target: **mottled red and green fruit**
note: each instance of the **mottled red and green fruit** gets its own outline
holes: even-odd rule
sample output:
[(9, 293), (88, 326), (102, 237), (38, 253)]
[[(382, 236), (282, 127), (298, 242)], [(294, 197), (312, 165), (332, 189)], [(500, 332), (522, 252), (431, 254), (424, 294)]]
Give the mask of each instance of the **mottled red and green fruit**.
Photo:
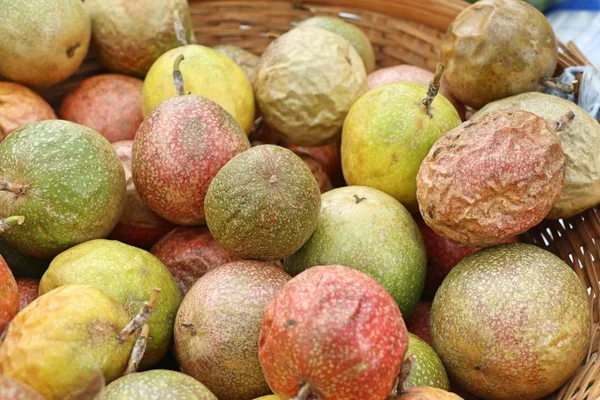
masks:
[(575, 272), (562, 260), (550, 252), (529, 244), (518, 243), (500, 245), (479, 251), (465, 258), (452, 270), (438, 290), (432, 305), (430, 325), (433, 344), (449, 373), (460, 386), (482, 398), (494, 400), (531, 400), (543, 398), (559, 389), (579, 368), (587, 353), (591, 334), (591, 315), (588, 296)]
[(343, 186), (344, 180), (341, 167), (340, 144), (339, 140), (336, 142), (320, 146), (300, 146), (289, 144), (285, 144), (286, 147), (298, 154), (305, 154), (310, 156), (317, 160), (321, 165), (335, 188), (336, 187)]
[(2, 332), (19, 310), (19, 293), (17, 284), (13, 275), (9, 267), (2, 256), (0, 254), (0, 332)]
[(245, 133), (231, 115), (213, 101), (193, 95), (170, 98), (159, 105), (144, 121), (138, 131), (134, 140), (132, 162), (134, 183), (142, 199), (154, 212), (173, 223), (181, 225), (199, 225), (205, 223), (204, 204), (205, 198), (209, 185), (219, 170), (234, 156), (248, 149), (250, 145)]
[(407, 318), (405, 318), (406, 325), (409, 332), (414, 334), (431, 346), (432, 343), (429, 326), (431, 306), (433, 304), (430, 302), (420, 301), (417, 305), (412, 314)]
[(385, 400), (391, 392), (396, 382), (408, 345), (407, 331), (399, 309), (394, 300), (381, 285), (364, 273), (339, 265), (313, 267), (289, 281), (268, 305), (265, 311), (259, 341), (259, 358), (267, 381), (273, 392), (285, 400), (295, 398), (301, 390), (306, 399), (307, 392), (312, 392), (324, 400)]
[(160, 238), (174, 228), (175, 225), (154, 213), (144, 202), (137, 191), (132, 176), (132, 154), (133, 140), (124, 140), (112, 144), (120, 159), (125, 172), (126, 186), (126, 194), (123, 215), (113, 230), (110, 234), (110, 238), (138, 247), (146, 249), (150, 249)]
[(178, 312), (175, 324), (175, 349), (183, 372), (200, 380), (221, 400), (249, 399), (270, 393), (270, 389), (265, 380), (258, 357), (258, 341), (263, 316), (266, 305), (291, 278), (282, 269), (263, 262), (253, 261), (234, 261), (210, 271), (200, 278), (187, 294)]
[(207, 227), (177, 227), (162, 238), (152, 247), (151, 253), (160, 259), (175, 279), (183, 295), (187, 293), (197, 280), (210, 270), (236, 259), (228, 253), (215, 241)]
[(125, 183), (124, 172), (118, 157), (108, 141), (93, 129), (67, 121), (51, 120), (28, 124), (15, 131), (0, 144), (0, 217), (23, 215), (26, 219), (22, 225), (14, 227), (3, 234), (2, 239), (23, 253), (40, 258), (50, 258), (72, 246), (85, 241), (107, 236), (121, 217), (125, 194)]
[(276, 260), (288, 257), (304, 245), (313, 232), (317, 224), (321, 200), (320, 188), (310, 170), (298, 156), (288, 149), (274, 145), (261, 145), (252, 148), (232, 159), (220, 170), (210, 185), (206, 198), (205, 207), (207, 224), (216, 241), (229, 253), (238, 257), (265, 260)]
[(19, 309), (22, 310), (23, 309), (32, 302), (38, 297), (40, 279), (24, 278), (15, 278), (17, 284), (20, 302), (20, 306)]
[(0, 82), (0, 142), (13, 131), (27, 123), (57, 118), (55, 113), (50, 105), (38, 94), (32, 90), (22, 85), (12, 82)]
[(110, 143), (122, 140), (132, 140), (143, 119), (142, 112), (142, 92), (143, 82), (137, 78), (116, 74), (101, 74), (86, 79), (65, 97), (60, 106), (59, 115), (61, 119), (68, 120), (94, 129), (103, 135)]

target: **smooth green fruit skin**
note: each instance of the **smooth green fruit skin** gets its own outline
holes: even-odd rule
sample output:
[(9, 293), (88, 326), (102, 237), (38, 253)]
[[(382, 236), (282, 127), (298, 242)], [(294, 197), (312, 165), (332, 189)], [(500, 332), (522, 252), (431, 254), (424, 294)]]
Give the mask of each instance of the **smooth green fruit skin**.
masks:
[(345, 121), (342, 135), (341, 152), (343, 174), (348, 185), (361, 185), (368, 186), (384, 191), (400, 201), (411, 213), (418, 212), (416, 193), (416, 177), (421, 163), (435, 142), (447, 132), (461, 124), (461, 119), (453, 105), (443, 95), (438, 94), (431, 105), (430, 111), (433, 117), (428, 116), (426, 108), (421, 102), (428, 90), (427, 86), (409, 81), (384, 85), (368, 92), (355, 103)]
[(579, 368), (588, 350), (591, 332), (591, 315), (588, 296), (575, 272), (562, 260), (550, 252), (529, 244), (519, 243), (501, 245), (481, 250), (465, 258), (452, 269), (436, 293), (431, 309), (430, 326), (433, 343), (449, 374), (460, 386), (477, 396), (492, 400), (528, 400), (541, 399), (559, 389)]
[(39, 280), (48, 267), (50, 262), (49, 260), (31, 257), (17, 250), (0, 237), (0, 254), (5, 260), (15, 277), (22, 278), (35, 278)]
[(66, 285), (49, 292), (35, 300), (20, 312), (10, 324), (4, 342), (0, 348), (0, 372), (4, 375), (22, 381), (49, 400), (63, 400), (76, 393), (87, 390), (98, 380), (102, 383), (111, 381), (122, 375), (125, 369), (136, 338), (132, 337), (121, 343), (116, 337), (129, 322), (129, 317), (123, 307), (113, 299), (92, 286), (86, 285)]
[(404, 206), (390, 196), (376, 189), (360, 186), (349, 186), (331, 190), (322, 195), (321, 211), (316, 230), (306, 244), (296, 253), (284, 260), (284, 268), (290, 275), (294, 276), (311, 267), (321, 265), (343, 265), (363, 272), (375, 279), (392, 295), (404, 316), (410, 315), (420, 299), (424, 286), (426, 270), (426, 253), (422, 237), (415, 222)]
[(121, 217), (126, 189), (124, 171), (116, 152), (105, 138), (94, 130), (75, 123), (61, 120), (53, 120), (27, 124), (13, 132), (0, 145), (0, 178), (14, 184), (29, 185), (23, 196), (0, 190), (0, 219), (16, 214), (25, 216), (25, 223), (9, 230), (2, 235), (3, 240), (25, 254), (40, 258), (50, 258), (70, 247), (88, 240), (105, 237), (109, 234)]
[(413, 361), (409, 375), (404, 384), (405, 387), (416, 386), (426, 386), (439, 388), (445, 390), (450, 390), (450, 386), (448, 376), (444, 366), (441, 360), (433, 348), (417, 336), (408, 332), (409, 342), (408, 349), (404, 360), (414, 356)]
[(131, 317), (135, 316), (149, 299), (154, 287), (161, 289), (153, 314), (148, 321), (149, 331), (149, 343), (140, 366), (146, 368), (158, 362), (167, 352), (173, 338), (173, 325), (177, 311), (182, 299), (179, 289), (173, 277), (160, 260), (147, 251), (114, 240), (97, 239), (78, 245), (60, 254), (54, 258), (40, 282), (39, 294), (42, 295), (55, 288), (67, 284), (87, 284), (96, 287), (122, 304)]
[(126, 375), (114, 381), (106, 387), (102, 393), (97, 397), (97, 400), (198, 400), (217, 400), (217, 397), (208, 390), (203, 384), (191, 377), (180, 372), (168, 370), (153, 370), (151, 371), (139, 372)]
[(366, 72), (369, 73), (375, 70), (376, 66), (375, 56), (373, 47), (369, 39), (363, 31), (356, 26), (346, 22), (339, 18), (323, 16), (316, 16), (308, 19), (297, 25), (301, 27), (304, 26), (319, 28), (338, 34), (348, 40), (357, 51), (365, 65)]

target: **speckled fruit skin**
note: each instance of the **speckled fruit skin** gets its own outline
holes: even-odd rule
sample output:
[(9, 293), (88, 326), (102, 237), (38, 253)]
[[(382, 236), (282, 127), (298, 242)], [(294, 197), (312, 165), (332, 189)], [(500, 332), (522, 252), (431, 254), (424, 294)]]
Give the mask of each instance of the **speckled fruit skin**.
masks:
[(221, 400), (249, 399), (270, 393), (269, 387), (266, 382), (258, 358), (258, 342), (264, 311), (267, 304), (291, 278), (281, 269), (265, 263), (256, 261), (235, 261), (209, 271), (197, 281), (187, 294), (178, 312), (175, 324), (175, 348), (183, 372), (200, 380)]
[(18, 291), (20, 302), (19, 310), (23, 309), (32, 302), (38, 297), (40, 279), (24, 278), (15, 278), (18, 289)]
[(133, 399), (156, 400), (217, 400), (217, 397), (213, 394), (201, 383), (191, 377), (179, 372), (167, 370), (151, 370), (153, 371), (140, 372), (127, 375), (116, 380), (107, 386), (105, 390), (98, 398), (98, 400), (116, 400)]
[(402, 394), (399, 398), (399, 400), (462, 400), (462, 398), (457, 395), (453, 393), (448, 392), (442, 389), (424, 386), (419, 387), (410, 387), (406, 393)]
[(371, 72), (375, 69), (376, 65), (374, 50), (369, 39), (361, 29), (354, 25), (347, 22), (340, 18), (324, 16), (316, 16), (303, 21), (296, 26), (312, 27), (324, 29), (330, 32), (338, 34), (351, 43), (363, 61), (367, 73)]
[(446, 390), (450, 390), (449, 380), (443, 364), (441, 360), (433, 348), (427, 343), (415, 335), (409, 332), (408, 335), (409, 340), (408, 349), (406, 353), (405, 360), (412, 358), (412, 363), (410, 373), (408, 377), (404, 382), (404, 388), (416, 386), (427, 386), (434, 387)]
[(48, 266), (51, 260), (34, 258), (18, 251), (7, 243), (0, 236), (0, 255), (4, 258), (15, 277), (32, 278), (40, 279)]
[(321, 193), (327, 192), (333, 188), (333, 186), (329, 177), (325, 172), (321, 164), (313, 157), (309, 155), (300, 153), (296, 153), (304, 162), (307, 166), (313, 175), (319, 187)]
[(185, 295), (198, 279), (202, 277), (206, 272), (219, 266), (235, 260), (235, 258), (228, 253), (215, 241), (207, 227), (177, 227), (159, 240), (151, 249), (151, 253), (163, 262), (176, 281), (183, 295)]
[(385, 400), (395, 384), (408, 344), (407, 332), (398, 306), (381, 285), (363, 273), (340, 265), (313, 267), (289, 281), (269, 304), (265, 311), (259, 341), (259, 357), (267, 381), (273, 392), (285, 400), (293, 398), (297, 395), (301, 383), (308, 383), (316, 394), (323, 400)]
[(28, 123), (50, 119), (56, 119), (57, 117), (50, 105), (40, 96), (32, 90), (22, 85), (11, 82), (0, 82), (0, 142), (9, 134), (16, 129)]
[(125, 183), (124, 172), (118, 157), (108, 141), (94, 130), (68, 121), (52, 120), (28, 124), (15, 131), (0, 144), (0, 178), (14, 184), (29, 185), (22, 195), (0, 190), (0, 218), (12, 215), (26, 215), (26, 222), (14, 229), (10, 229), (2, 235), (3, 240), (25, 254), (40, 258), (50, 258), (72, 246), (85, 241), (107, 236), (121, 217), (125, 194)]
[(133, 246), (146, 249), (150, 249), (160, 238), (171, 230), (174, 229), (175, 225), (154, 213), (144, 202), (136, 190), (132, 175), (132, 156), (133, 140), (126, 140), (113, 143), (112, 145), (119, 157), (125, 172), (126, 185), (126, 194), (124, 207), (124, 211), (119, 221), (110, 234), (110, 238), (114, 239)]
[(572, 110), (576, 117), (560, 131), (559, 136), (567, 161), (565, 177), (565, 186), (559, 200), (553, 207), (548, 216), (549, 219), (569, 218), (600, 202), (600, 164), (597, 157), (600, 152), (600, 124), (581, 108), (572, 102), (558, 97), (542, 93), (533, 92), (518, 95), (494, 102), (489, 104), (473, 116), (473, 118), (479, 117), (493, 111), (510, 110), (522, 110), (532, 112), (545, 119), (549, 123)]
[(298, 251), (283, 261), (287, 272), (294, 276), (316, 265), (325, 265), (338, 264), (351, 267), (367, 274), (376, 280), (388, 291), (398, 304), (403, 315), (409, 315), (417, 304), (422, 292), (425, 279), (426, 265), (426, 253), (419, 231), (413, 219), (403, 206), (389, 195), (372, 188), (356, 186), (350, 186), (332, 190), (322, 195), (321, 211), (316, 229), (306, 244)]
[(565, 156), (558, 136), (548, 123), (534, 114), (523, 111), (499, 111), (464, 123), (447, 134), (435, 143), (421, 165), (418, 176), (417, 195), (421, 215), (426, 223), (437, 233), (456, 243), (469, 247), (485, 247), (501, 243), (528, 230), (542, 221), (559, 198), (564, 185), (565, 167)]
[(430, 302), (421, 301), (415, 308), (413, 313), (407, 318), (405, 320), (407, 328), (410, 333), (414, 334), (430, 345), (432, 345), (432, 343), (429, 326), (430, 314), (432, 303)]
[(112, 240), (98, 239), (78, 245), (56, 256), (41, 280), (39, 291), (41, 295), (65, 284), (85, 284), (94, 286), (120, 303), (131, 317), (135, 316), (149, 298), (154, 288), (161, 289), (154, 312), (148, 321), (149, 330), (149, 342), (141, 364), (142, 369), (157, 363), (166, 353), (171, 343), (173, 324), (177, 310), (181, 302), (181, 295), (173, 277), (160, 261), (147, 251)]
[(241, 67), (248, 78), (251, 84), (254, 84), (256, 77), (258, 68), (260, 61), (260, 57), (248, 51), (236, 46), (224, 44), (216, 46), (213, 49), (228, 57)]
[[(385, 84), (400, 82), (411, 82), (423, 84), (428, 86), (432, 81), (434, 77), (434, 73), (428, 70), (413, 65), (404, 64), (380, 69), (370, 73), (367, 77), (367, 83), (370, 91)], [(454, 107), (463, 121), (465, 118), (465, 106), (457, 100), (447, 86), (444, 79), (442, 79), (439, 91)]]
[(162, 102), (177, 95), (173, 81), (173, 70), (174, 62), (179, 55), (184, 55), (184, 60), (178, 65), (184, 79), (184, 93), (198, 95), (216, 102), (235, 118), (246, 134), (250, 133), (255, 115), (255, 103), (252, 85), (242, 69), (236, 63), (226, 56), (208, 47), (197, 45), (190, 45), (170, 50), (162, 55), (152, 66), (144, 82), (143, 93), (143, 111), (146, 116)]
[(228, 162), (218, 173), (210, 185), (205, 202), (205, 208), (207, 224), (216, 241), (228, 252), (236, 257), (265, 260), (278, 260), (290, 256), (306, 243), (316, 227), (321, 203), (320, 189), (310, 170), (298, 156), (288, 149), (273, 145), (259, 145), (238, 155)]
[(177, 13), (185, 28), (187, 40), (191, 42), (195, 40), (189, 8), (187, 0), (86, 0), (85, 4), (90, 13), (93, 33), (92, 47), (95, 54), (106, 67), (113, 71), (144, 77), (155, 60), (165, 52), (178, 46), (178, 42), (174, 29), (175, 13)]
[(129, 317), (123, 307), (113, 299), (93, 287), (86, 285), (65, 285), (41, 296), (18, 314), (9, 326), (4, 343), (0, 347), (0, 374), (19, 380), (30, 386), (48, 400), (62, 400), (75, 393), (88, 389), (90, 383), (100, 374), (109, 382), (117, 378), (124, 372), (136, 337), (130, 338), (121, 343), (117, 338), (118, 334), (129, 323)]
[(247, 137), (233, 117), (213, 101), (195, 95), (175, 97), (167, 100), (154, 110), (144, 121), (140, 127), (134, 141), (132, 157), (133, 179), (139, 194), (146, 204), (156, 213), (171, 222), (180, 225), (200, 225), (205, 223), (204, 201), (209, 185), (219, 170), (234, 156), (248, 149), (250, 145)]
[[(4, 77), (31, 87), (47, 87), (65, 80), (79, 68), (88, 51), (91, 33), (90, 18), (81, 0), (0, 0), (0, 15), (2, 15), (2, 25), (0, 29), (0, 76)], [(22, 33), (26, 26), (27, 34)]]
[(0, 332), (3, 332), (5, 328), (19, 310), (19, 293), (17, 284), (13, 275), (3, 257), (0, 254)]
[(483, 0), (471, 5), (459, 14), (449, 27), (442, 43), (442, 61), (446, 66), (445, 78), (448, 87), (459, 101), (477, 110), (489, 102), (520, 93), (540, 90), (540, 78), (553, 76), (557, 63), (558, 51), (556, 38), (552, 28), (545, 16), (532, 6), (523, 1)]
[(293, 151), (297, 154), (305, 154), (311, 156), (321, 163), (324, 170), (329, 177), (334, 187), (344, 186), (344, 180), (341, 167), (340, 142), (339, 140), (336, 142), (321, 146), (299, 146), (291, 144), (285, 144), (285, 146)]
[(434, 346), (452, 377), (467, 390), (486, 399), (520, 400), (539, 399), (557, 390), (575, 373), (586, 355), (590, 339), (591, 316), (588, 297), (575, 272), (559, 258), (547, 251), (528, 244), (517, 243), (501, 245), (479, 251), (460, 262), (450, 273), (438, 291), (432, 305), (430, 326)]
[(93, 128), (100, 133), (111, 143), (122, 140), (132, 140), (143, 119), (142, 114), (142, 92), (143, 82), (138, 79), (123, 75), (115, 74), (103, 74), (93, 76), (81, 82), (79, 86), (65, 97), (61, 104), (59, 114), (61, 119), (67, 120)]
[(327, 144), (337, 140), (347, 114), (354, 103), (367, 90), (365, 66), (359, 55), (351, 44), (341, 36), (319, 28), (307, 27), (297, 27), (284, 34), (272, 42), (263, 53), (255, 85), (257, 102), (266, 123), (281, 133), (285, 142), (305, 146), (314, 146)]
[(44, 398), (34, 391), (30, 387), (19, 381), (5, 376), (0, 376), (0, 400), (44, 400)]
[(428, 116), (426, 107), (421, 103), (428, 90), (427, 86), (410, 82), (402, 82), (385, 85), (370, 91), (359, 99), (353, 106), (344, 123), (341, 146), (341, 157), (343, 173), (348, 185), (360, 185), (373, 187), (389, 194), (398, 200), (412, 213), (418, 211), (416, 195), (416, 177), (421, 163), (433, 145), (442, 135), (460, 125), (461, 119), (451, 103), (439, 93), (431, 105), (430, 111), (433, 117)]

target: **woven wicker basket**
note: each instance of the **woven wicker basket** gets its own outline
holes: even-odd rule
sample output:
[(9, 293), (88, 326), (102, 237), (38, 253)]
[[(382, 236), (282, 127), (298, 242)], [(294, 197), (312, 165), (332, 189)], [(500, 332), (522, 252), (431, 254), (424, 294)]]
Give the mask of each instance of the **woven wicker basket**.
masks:
[[(375, 48), (379, 67), (401, 64), (412, 64), (433, 70), (439, 59), (439, 50), (444, 32), (452, 21), (470, 3), (460, 0), (312, 0), (223, 0), (219, 1), (189, 0), (198, 43), (210, 46), (224, 43), (235, 44), (259, 55), (275, 37), (291, 29), (295, 23), (314, 15), (333, 15), (341, 17), (358, 26), (368, 35)], [(590, 294), (590, 301), (594, 314), (593, 341), (586, 362), (575, 376), (556, 394), (548, 398), (564, 400), (600, 399), (600, 382), (596, 382), (596, 377), (600, 375), (599, 349), (600, 305), (600, 210), (594, 207), (568, 220), (560, 221), (545, 221), (522, 236), (522, 240), (544, 248), (556, 254), (573, 267)], [(90, 55), (77, 73), (66, 82), (41, 92), (53, 105), (57, 106), (64, 95), (86, 77), (106, 71)], [(572, 43), (564, 46), (561, 42), (558, 72), (570, 65), (580, 65), (587, 61)]]

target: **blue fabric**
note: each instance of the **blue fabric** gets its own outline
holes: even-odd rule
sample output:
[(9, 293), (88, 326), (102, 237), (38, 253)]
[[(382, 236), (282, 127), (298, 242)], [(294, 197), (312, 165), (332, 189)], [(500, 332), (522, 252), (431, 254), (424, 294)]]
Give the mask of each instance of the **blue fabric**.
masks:
[(600, 0), (563, 0), (554, 6), (549, 9), (548, 12), (559, 10), (583, 10), (600, 11)]

